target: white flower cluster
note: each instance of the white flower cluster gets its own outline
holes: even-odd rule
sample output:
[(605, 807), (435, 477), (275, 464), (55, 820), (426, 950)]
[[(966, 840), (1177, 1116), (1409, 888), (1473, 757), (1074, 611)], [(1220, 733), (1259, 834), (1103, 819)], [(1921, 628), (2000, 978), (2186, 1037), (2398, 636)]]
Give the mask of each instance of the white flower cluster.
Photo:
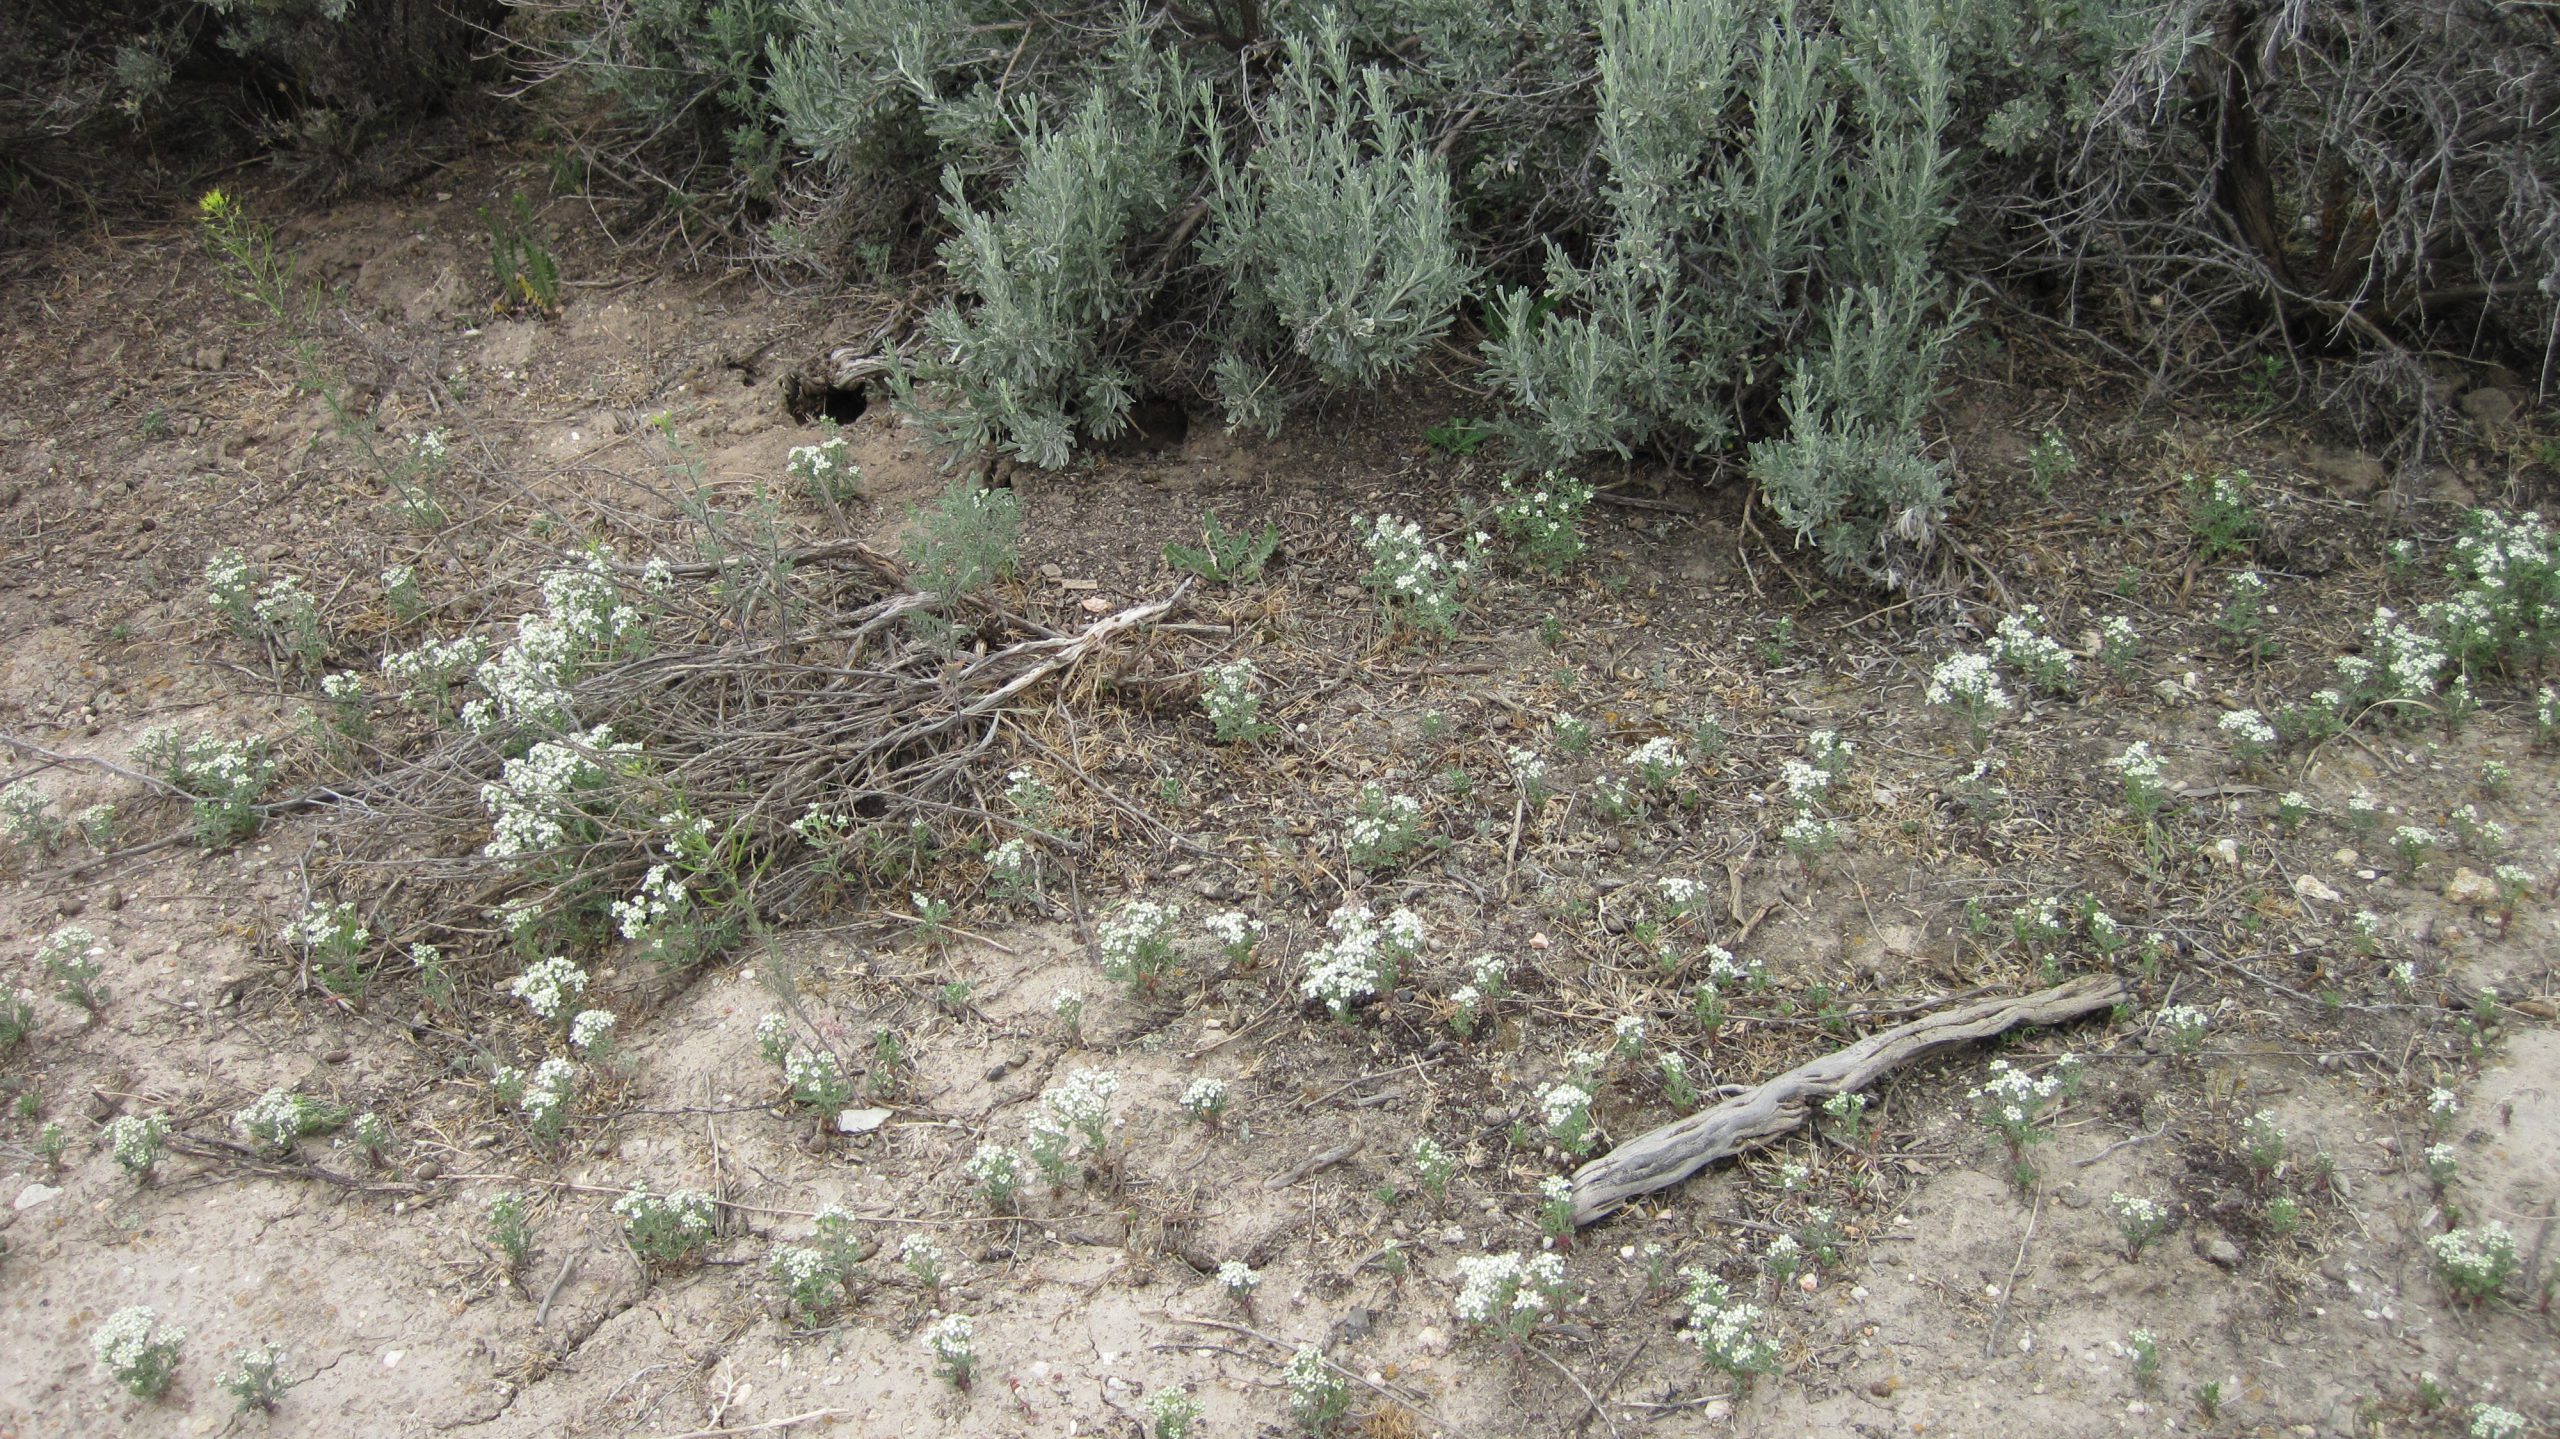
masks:
[(949, 1313), (925, 1328), (920, 1338), (921, 1346), (931, 1354), (938, 1364), (956, 1376), (964, 1378), (974, 1363), (974, 1325), (969, 1316)]
[(2419, 699), (2433, 694), (2449, 657), (2439, 641), (2402, 623), (2394, 609), (2378, 606), (2366, 634), (2366, 654), (2341, 656), (2335, 666), (2349, 696), (2356, 702)]
[(1676, 916), (1688, 914), (1709, 891), (1697, 880), (1684, 876), (1665, 875), (1657, 879), (1656, 888), (1671, 911)]
[(1688, 766), (1688, 759), (1677, 742), (1666, 736), (1657, 736), (1642, 743), (1625, 757), (1624, 764), (1636, 773), (1641, 782), (1651, 788), (1661, 788), (1676, 779)]
[(157, 1161), (167, 1133), (167, 1120), (162, 1116), (122, 1115), (111, 1121), (105, 1129), (113, 1161), (120, 1167), (136, 1175), (146, 1174)]
[(1992, 715), (2012, 709), (2014, 703), (2000, 683), (1989, 656), (1966, 651), (1945, 659), (1932, 669), (1924, 697), (1928, 703), (1965, 710), (1980, 723)]
[(1111, 1103), (1120, 1087), (1116, 1072), (1100, 1070), (1075, 1070), (1061, 1084), (1050, 1087), (1042, 1093), (1038, 1108), (1028, 1121), (1035, 1143), (1045, 1134), (1081, 1136), (1090, 1151), (1099, 1154), (1107, 1145)]
[(1781, 779), (1788, 803), (1800, 813), (1809, 811), (1819, 804), (1833, 782), (1833, 774), (1828, 770), (1798, 759), (1788, 758), (1781, 763)]
[(188, 1331), (176, 1325), (160, 1325), (155, 1311), (147, 1306), (130, 1306), (116, 1311), (92, 1335), (93, 1352), (97, 1376), (138, 1391), (145, 1381), (165, 1385), (167, 1371), (175, 1366), (176, 1357)]
[(682, 914), (688, 902), (688, 885), (664, 863), (656, 863), (648, 870), (638, 891), (631, 899), (614, 901), (610, 910), (619, 932), (626, 940), (643, 940), (671, 916)]
[(1182, 915), (1179, 905), (1136, 898), (1097, 925), (1096, 938), (1103, 970), (1115, 976), (1144, 974), (1160, 967), (1169, 959), (1172, 934)]
[(279, 935), (283, 942), (316, 953), (361, 951), (371, 938), (369, 931), (358, 922), (355, 907), (349, 902), (308, 901), (303, 914), (285, 926)]
[(2166, 1222), (2166, 1212), (2160, 1204), (2146, 1197), (2114, 1192), (2108, 1197), (2107, 1206), (2122, 1228), (2129, 1232), (2138, 1231), (2155, 1235)]
[(1201, 701), (1204, 713), (1211, 719), (1216, 739), (1223, 744), (1258, 738), (1269, 729), (1259, 718), (1260, 695), (1256, 688), (1257, 671), (1249, 659), (1241, 658), (1211, 666), (1204, 671)]
[(2503, 1224), (2491, 1219), (2476, 1227), (2460, 1228), (2429, 1237), (2426, 1242), (2440, 1275), (2448, 1285), (2466, 1296), (2484, 1298), (2497, 1292), (2518, 1267), (2518, 1255), (2513, 1235)]
[(1986, 1123), (2008, 1135), (2023, 1134), (2043, 1113), (2061, 1091), (2066, 1073), (2061, 1066), (2038, 1077), (2001, 1059), (1992, 1060), (1986, 1082), (1968, 1091)]
[(583, 1052), (593, 1051), (599, 1044), (608, 1042), (618, 1022), (615, 1012), (599, 1009), (589, 1009), (577, 1013), (572, 1020), (569, 1031), (569, 1042), (573, 1048)]
[(545, 1058), (525, 1083), (518, 1107), (536, 1131), (547, 1136), (557, 1133), (573, 1095), (576, 1073), (575, 1066), (565, 1058)]
[(2164, 789), (2162, 762), (2152, 751), (2147, 741), (2136, 740), (2121, 753), (2106, 762), (2124, 778), (2129, 788), (2138, 786), (2147, 790), (2158, 791)]
[(404, 703), (413, 702), (422, 690), (441, 698), (469, 672), (482, 663), (486, 656), (486, 646), (477, 636), (465, 635), (446, 640), (429, 639), (410, 649), (386, 652), (379, 663), (382, 674), (397, 688)]
[(663, 1196), (653, 1195), (636, 1182), (631, 1190), (615, 1201), (611, 1212), (623, 1221), (626, 1232), (657, 1228), (681, 1237), (696, 1240), (708, 1238), (715, 1230), (717, 1205), (709, 1195), (689, 1189), (673, 1190)]
[(1251, 953), (1265, 931), (1264, 922), (1241, 911), (1225, 911), (1208, 917), (1203, 922), (1203, 929), (1232, 959), (1241, 959)]
[(576, 556), (576, 566), (547, 571), (541, 582), (544, 611), (518, 616), (515, 638), (474, 672), (484, 697), (465, 706), (461, 717), (473, 732), (485, 732), (509, 724), (561, 730), (573, 724), (574, 709), (570, 689), (587, 665), (629, 653), (646, 640), (648, 615), (624, 599), (604, 554), (592, 550)]
[(1260, 1285), (1262, 1276), (1242, 1261), (1229, 1260), (1221, 1263), (1216, 1274), (1217, 1282), (1228, 1294), (1239, 1299), (1248, 1298)]
[(209, 558), (204, 571), (207, 604), (230, 619), (236, 627), (246, 631), (252, 624), (253, 598), (259, 579), (258, 573), (238, 550), (218, 550)]
[(1515, 746), (1506, 749), (1506, 760), (1517, 786), (1524, 792), (1539, 791), (1545, 783), (1548, 772), (1548, 762), (1543, 756), (1528, 748)]
[(1228, 1101), (1228, 1085), (1224, 1080), (1210, 1076), (1203, 1076), (1194, 1080), (1180, 1095), (1177, 1102), (1180, 1109), (1192, 1117), (1205, 1121), (1215, 1120), (1222, 1114)]
[(564, 741), (544, 740), (533, 744), (524, 756), (505, 762), (499, 781), (483, 785), (480, 800), (492, 818), (492, 836), (482, 851), (492, 859), (544, 853), (566, 843), (578, 793), (602, 782), (608, 773), (595, 756), (624, 756), (638, 753), (637, 744), (612, 742), (609, 727), (600, 726)]
[(2472, 1407), (2468, 1433), (2471, 1439), (2524, 1439), (2529, 1422), (2522, 1414), (2493, 1404), (2479, 1403)]
[(1418, 956), (1426, 941), (1423, 923), (1410, 909), (1398, 907), (1381, 923), (1366, 905), (1344, 904), (1330, 914), (1327, 925), (1335, 938), (1307, 954), (1301, 997), (1323, 1002), (1337, 1019), (1345, 1018), (1357, 1002), (1381, 993), (1393, 984), (1400, 965)]
[(2277, 741), (2277, 732), (2256, 709), (2240, 709), (2224, 713), (2217, 722), (2218, 730), (2233, 741), (2235, 748), (2245, 756), (2271, 748)]
[(1030, 844), (1018, 834), (1003, 841), (988, 852), (989, 875), (1000, 884), (1018, 886), (1028, 882), (1033, 875), (1035, 860)]
[(2192, 1052), (2200, 1045), (2209, 1024), (2209, 1015), (2203, 1010), (2193, 1005), (2175, 1004), (2158, 1011), (2157, 1022), (2173, 1048), (2183, 1052)]
[(155, 726), (137, 739), (132, 752), (137, 763), (203, 802), (241, 804), (251, 803), (273, 778), (277, 765), (260, 740), (226, 741), (204, 733), (181, 742), (173, 729)]
[(1998, 658), (2027, 676), (2032, 683), (2047, 689), (2068, 688), (2072, 674), (2072, 658), (2068, 651), (2044, 633), (2045, 618), (2039, 607), (2031, 604), (2002, 619), (1994, 632), (1993, 647)]
[(1370, 557), (1371, 568), (1365, 580), (1392, 612), (1427, 631), (1444, 634), (1454, 628), (1460, 604), (1459, 587), (1476, 564), (1471, 554), (1486, 540), (1482, 533), (1470, 536), (1469, 555), (1448, 559), (1428, 541), (1418, 523), (1382, 513), (1364, 527), (1356, 521), (1354, 527)]
[(1373, 786), (1365, 789), (1358, 810), (1344, 823), (1343, 846), (1352, 863), (1365, 866), (1393, 860), (1414, 842), (1422, 821), (1422, 805), (1409, 795), (1384, 793)]
[(568, 1015), (587, 990), (588, 976), (584, 970), (564, 956), (553, 955), (531, 963), (508, 985), (508, 993), (524, 1001), (536, 1016), (546, 1021), (557, 1021)]
[(1453, 1307), (1460, 1322), (1512, 1336), (1522, 1335), (1561, 1309), (1566, 1275), (1562, 1258), (1549, 1251), (1526, 1257), (1516, 1252), (1461, 1257), (1455, 1262), (1462, 1285)]
[(863, 479), (861, 469), (850, 457), (850, 444), (843, 437), (831, 435), (817, 445), (792, 447), (786, 458), (786, 471), (821, 498), (838, 498), (858, 493)]
[(270, 1090), (232, 1118), (232, 1128), (254, 1146), (279, 1155), (292, 1149), (296, 1141), (326, 1121), (327, 1109), (317, 1101), (280, 1089)]
[(1776, 1343), (1759, 1332), (1763, 1314), (1759, 1306), (1734, 1298), (1719, 1278), (1703, 1269), (1685, 1270), (1691, 1286), (1684, 1298), (1688, 1311), (1688, 1326), (1684, 1337), (1697, 1346), (1703, 1359), (1713, 1367), (1738, 1377), (1767, 1369), (1777, 1359)]

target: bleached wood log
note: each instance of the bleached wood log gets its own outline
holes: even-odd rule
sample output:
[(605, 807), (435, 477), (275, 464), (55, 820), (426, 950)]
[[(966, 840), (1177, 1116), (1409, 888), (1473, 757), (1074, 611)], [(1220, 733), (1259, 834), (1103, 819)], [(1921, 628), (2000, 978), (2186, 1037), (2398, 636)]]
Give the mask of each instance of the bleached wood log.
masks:
[(1861, 1090), (1889, 1071), (1934, 1051), (1983, 1039), (2022, 1025), (2056, 1025), (2111, 1008), (2131, 997), (2124, 980), (2114, 976), (2089, 976), (2031, 995), (1980, 1000), (1927, 1015), (1808, 1062), (1712, 1107), (1650, 1131), (1581, 1166), (1574, 1176), (1574, 1222), (1578, 1227), (1604, 1216), (1636, 1196), (1676, 1184), (1710, 1164), (1799, 1128), (1815, 1106), (1833, 1095)]

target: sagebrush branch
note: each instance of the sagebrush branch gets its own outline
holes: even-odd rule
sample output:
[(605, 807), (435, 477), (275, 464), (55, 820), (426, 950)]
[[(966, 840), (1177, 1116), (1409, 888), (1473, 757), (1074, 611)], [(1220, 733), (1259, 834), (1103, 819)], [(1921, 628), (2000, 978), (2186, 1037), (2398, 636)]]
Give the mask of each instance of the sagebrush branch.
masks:
[(1574, 1177), (1574, 1224), (1590, 1224), (1637, 1196), (1678, 1183), (1706, 1166), (1799, 1128), (1823, 1099), (1866, 1088), (1886, 1072), (1937, 1050), (1986, 1038), (2019, 1026), (2060, 1024), (2112, 1007), (2131, 998), (2124, 980), (2114, 976), (2090, 976), (2030, 995), (1978, 1001), (1927, 1015), (1810, 1061), (1712, 1107), (1646, 1133), (1579, 1168)]

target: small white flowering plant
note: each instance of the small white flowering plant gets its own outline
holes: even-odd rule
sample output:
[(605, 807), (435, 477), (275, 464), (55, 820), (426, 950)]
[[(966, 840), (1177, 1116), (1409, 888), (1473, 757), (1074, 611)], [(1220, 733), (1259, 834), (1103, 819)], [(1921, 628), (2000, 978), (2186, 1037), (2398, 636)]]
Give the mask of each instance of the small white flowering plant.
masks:
[(206, 603), (225, 620), (236, 635), (245, 639), (258, 638), (259, 628), (255, 607), (256, 596), (263, 577), (236, 548), (216, 550), (208, 560), (203, 573)]
[(2051, 1111), (2078, 1086), (2079, 1066), (2073, 1057), (2064, 1054), (2047, 1073), (2037, 1076), (2002, 1059), (1992, 1060), (1985, 1083), (1969, 1091), (1978, 1120), (2004, 1142), (2012, 1164), (2012, 1176), (2023, 1188), (2032, 1183), (2034, 1172), (2026, 1157), (2029, 1149), (2052, 1138), (2049, 1122)]
[(1180, 906), (1141, 898), (1131, 900), (1097, 926), (1096, 941), (1101, 967), (1107, 977), (1128, 987), (1133, 995), (1154, 992), (1176, 963), (1174, 936), (1182, 916)]
[(1544, 1323), (1561, 1315), (1566, 1305), (1566, 1270), (1562, 1259), (1550, 1251), (1528, 1256), (1510, 1252), (1462, 1257), (1456, 1263), (1461, 1286), (1453, 1306), (1458, 1320), (1476, 1332), (1515, 1345), (1524, 1341)]
[(38, 854), (50, 854), (60, 845), (64, 831), (62, 824), (52, 813), (52, 801), (30, 780), (19, 780), (0, 790), (0, 838), (23, 850)]
[(1026, 1157), (1022, 1151), (999, 1143), (981, 1143), (963, 1167), (963, 1172), (979, 1189), (992, 1211), (999, 1214), (1009, 1213), (1014, 1207), (1019, 1190)]
[(2106, 1205), (2125, 1244), (2128, 1261), (2138, 1261), (2143, 1250), (2174, 1227), (2175, 1218), (2163, 1205), (2146, 1197), (2116, 1192), (2110, 1194)]
[(1418, 523), (1385, 513), (1354, 527), (1371, 563), (1363, 582), (1378, 595), (1390, 621), (1430, 635), (1444, 637), (1455, 633), (1463, 605), (1463, 585), (1480, 563), (1485, 536), (1471, 531), (1462, 538), (1460, 555), (1451, 559), (1426, 537)]
[(100, 982), (104, 971), (99, 962), (106, 952), (93, 932), (79, 924), (67, 924), (57, 928), (36, 946), (33, 957), (36, 966), (52, 981), (60, 998), (94, 1015), (105, 1005), (106, 994)]
[(1250, 659), (1241, 658), (1207, 667), (1202, 673), (1200, 705), (1212, 724), (1214, 742), (1221, 744), (1249, 743), (1278, 732), (1278, 727), (1260, 718), (1261, 695), (1257, 685), (1258, 673)]
[(2069, 693), (2076, 685), (2071, 653), (2045, 632), (2045, 618), (2040, 607), (2030, 604), (2003, 618), (1995, 629), (1992, 650), (1999, 660), (2015, 669), (2031, 687), (2052, 693)]
[(2189, 527), (2202, 561), (2209, 562), (2222, 555), (2243, 553), (2259, 527), (2259, 515), (2254, 482), (2246, 470), (2236, 469), (2217, 472), (2209, 479), (2188, 472), (2181, 480), (2187, 498)]
[(1055, 1188), (1062, 1188), (1069, 1174), (1069, 1157), (1080, 1144), (1084, 1153), (1098, 1163), (1108, 1163), (1112, 1104), (1120, 1084), (1114, 1071), (1073, 1070), (1064, 1081), (1044, 1091), (1037, 1107), (1026, 1121), (1028, 1136), (1027, 1155)]
[(1639, 745), (1625, 757), (1624, 763), (1642, 787), (1657, 792), (1667, 790), (1677, 781), (1688, 765), (1687, 755), (1678, 741), (1668, 736), (1655, 736)]
[(1363, 1001), (1392, 991), (1403, 965), (1420, 956), (1427, 939), (1422, 921), (1409, 909), (1399, 907), (1381, 921), (1366, 905), (1344, 904), (1327, 918), (1332, 939), (1307, 954), (1300, 989), (1302, 998), (1323, 1003), (1336, 1021), (1347, 1021), (1353, 1009)]
[(1953, 711), (1966, 722), (1975, 748), (1984, 747), (1999, 716), (2014, 708), (2014, 702), (1998, 680), (1990, 655), (1965, 651), (1945, 659), (1932, 669), (1923, 695), (1928, 704)]
[(110, 1121), (104, 1129), (113, 1161), (138, 1181), (147, 1182), (165, 1149), (169, 1126), (165, 1116), (156, 1114), (147, 1116), (124, 1115)]
[(1595, 1097), (1589, 1088), (1577, 1082), (1559, 1081), (1542, 1087), (1536, 1094), (1536, 1110), (1548, 1138), (1567, 1153), (1578, 1157), (1589, 1153), (1597, 1142), (1597, 1126), (1590, 1109)]
[(1524, 804), (1533, 811), (1542, 806), (1549, 792), (1548, 783), (1549, 765), (1545, 757), (1533, 749), (1513, 745), (1505, 750), (1505, 763)]
[(1351, 818), (1345, 824), (1342, 836), (1345, 859), (1359, 868), (1374, 871), (1392, 868), (1424, 840), (1423, 810), (1419, 801), (1408, 795), (1390, 793), (1372, 784), (1364, 785)]
[(263, 739), (229, 740), (202, 734), (182, 741), (173, 730), (163, 727), (145, 732), (133, 747), (132, 755), (141, 768), (189, 796), (194, 838), (205, 849), (222, 849), (254, 833), (263, 821), (256, 804), (276, 774), (277, 764)]
[(233, 1398), (237, 1413), (271, 1412), (293, 1384), (283, 1377), (285, 1351), (273, 1342), (252, 1346), (235, 1355), (232, 1364), (216, 1377), (217, 1387)]
[(1351, 1400), (1350, 1386), (1334, 1369), (1317, 1347), (1303, 1346), (1296, 1350), (1281, 1376), (1290, 1396), (1292, 1418), (1309, 1435), (1323, 1435), (1336, 1427), (1349, 1411)]
[(537, 740), (523, 756), (504, 762), (499, 780), (482, 786), (480, 803), (491, 818), (491, 836), (481, 851), (490, 858), (524, 861), (539, 868), (566, 862), (564, 851), (598, 838), (602, 832), (589, 807), (601, 804), (619, 772), (638, 768), (639, 745), (613, 740), (609, 727), (599, 726), (558, 740)]
[(365, 955), (372, 937), (351, 903), (314, 900), (308, 902), (301, 915), (287, 925), (280, 936), (284, 943), (299, 949), (333, 992), (351, 997), (362, 992), (366, 977)]
[(967, 1389), (975, 1371), (977, 1358), (974, 1346), (974, 1323), (968, 1315), (948, 1314), (929, 1324), (920, 1337), (920, 1344), (931, 1357), (936, 1376), (945, 1379), (958, 1389)]
[(2234, 760), (2245, 770), (2256, 768), (2274, 751), (2279, 742), (2277, 731), (2257, 710), (2244, 708), (2224, 713), (2217, 722), (2217, 728), (2229, 745)]
[(717, 1206), (709, 1195), (683, 1188), (658, 1196), (637, 1183), (611, 1207), (634, 1251), (646, 1264), (677, 1265), (695, 1258), (710, 1244), (716, 1230)]
[(256, 1148), (274, 1157), (290, 1154), (300, 1139), (339, 1127), (346, 1122), (346, 1111), (320, 1100), (281, 1089), (270, 1090), (233, 1117), (232, 1128)]
[(864, 475), (852, 457), (850, 443), (834, 430), (833, 421), (827, 421), (826, 432), (817, 444), (792, 447), (786, 458), (786, 472), (814, 499), (832, 511), (863, 497)]
[(854, 1271), (837, 1251), (818, 1245), (784, 1245), (776, 1247), (768, 1267), (783, 1290), (785, 1301), (803, 1328), (815, 1328), (841, 1309), (848, 1296), (848, 1283)]
[(899, 1264), (919, 1286), (929, 1291), (939, 1291), (945, 1283), (950, 1264), (949, 1256), (926, 1234), (909, 1234), (901, 1240), (898, 1255)]
[(155, 1311), (147, 1306), (129, 1306), (115, 1312), (91, 1336), (96, 1374), (142, 1399), (157, 1399), (167, 1391), (181, 1359), (186, 1332), (182, 1327), (161, 1324)]
[(1530, 483), (1502, 480), (1492, 514), (1500, 535), (1532, 566), (1552, 574), (1560, 574), (1584, 551), (1578, 525), (1595, 493), (1590, 485), (1551, 469)]
[(1221, 955), (1230, 966), (1240, 969), (1253, 967), (1257, 948), (1267, 929), (1262, 921), (1242, 911), (1230, 910), (1211, 915), (1203, 920), (1203, 930), (1219, 947)]
[(1237, 1260), (1228, 1260), (1221, 1263), (1216, 1273), (1217, 1283), (1228, 1299), (1250, 1314), (1252, 1297), (1262, 1283), (1261, 1275), (1247, 1264)]
[(2152, 751), (2147, 741), (2135, 741), (2107, 763), (2119, 775), (2125, 802), (2138, 821), (2147, 827), (2154, 823), (2170, 796), (2161, 761)]
[(588, 988), (589, 978), (585, 970), (564, 956), (552, 955), (530, 963), (508, 986), (508, 993), (522, 1000), (534, 1015), (548, 1023), (566, 1023), (574, 1016)]
[(2426, 1242), (2439, 1278), (2460, 1302), (2478, 1304), (2495, 1297), (2520, 1270), (2518, 1250), (2512, 1233), (2494, 1219), (2475, 1227), (2458, 1228), (2430, 1237)]
[(1147, 1439), (1194, 1439), (1195, 1428), (1200, 1418), (1200, 1407), (1185, 1389), (1164, 1387), (1151, 1393), (1144, 1404), (1147, 1420)]
[(2521, 1413), (2488, 1403), (2476, 1403), (2471, 1408), (2467, 1433), (2471, 1439), (2525, 1439), (2530, 1423)]
[(1179, 1096), (1177, 1105), (1185, 1115), (1201, 1125), (1214, 1129), (1221, 1124), (1229, 1101), (1229, 1087), (1224, 1080), (1211, 1076), (1202, 1076), (1192, 1081)]
[(305, 671), (320, 670), (329, 652), (329, 640), (316, 602), (295, 576), (278, 577), (262, 588), (252, 606), (256, 630), (272, 655)]
[(1683, 1301), (1687, 1311), (1687, 1326), (1682, 1336), (1698, 1348), (1703, 1362), (1732, 1379), (1738, 1388), (1747, 1388), (1752, 1376), (1774, 1370), (1778, 1354), (1776, 1343), (1761, 1332), (1762, 1309), (1733, 1295), (1717, 1275), (1694, 1267), (1683, 1272), (1691, 1283)]

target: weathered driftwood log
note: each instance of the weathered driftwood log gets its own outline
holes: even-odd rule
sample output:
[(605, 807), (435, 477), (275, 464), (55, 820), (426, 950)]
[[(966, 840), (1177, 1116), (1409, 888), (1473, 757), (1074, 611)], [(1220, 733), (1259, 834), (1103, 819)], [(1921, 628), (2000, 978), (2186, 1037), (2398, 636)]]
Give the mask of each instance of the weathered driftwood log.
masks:
[(1979, 1000), (1922, 1017), (1810, 1061), (1715, 1106), (1653, 1130), (1582, 1166), (1574, 1176), (1574, 1223), (1590, 1224), (1634, 1197), (1678, 1183), (1704, 1167), (1800, 1127), (1814, 1106), (1833, 1095), (1863, 1089), (1884, 1073), (1935, 1050), (1992, 1036), (2021, 1025), (2054, 1025), (2110, 1008), (2130, 998), (2126, 984), (2115, 976), (2090, 976), (2028, 996)]

